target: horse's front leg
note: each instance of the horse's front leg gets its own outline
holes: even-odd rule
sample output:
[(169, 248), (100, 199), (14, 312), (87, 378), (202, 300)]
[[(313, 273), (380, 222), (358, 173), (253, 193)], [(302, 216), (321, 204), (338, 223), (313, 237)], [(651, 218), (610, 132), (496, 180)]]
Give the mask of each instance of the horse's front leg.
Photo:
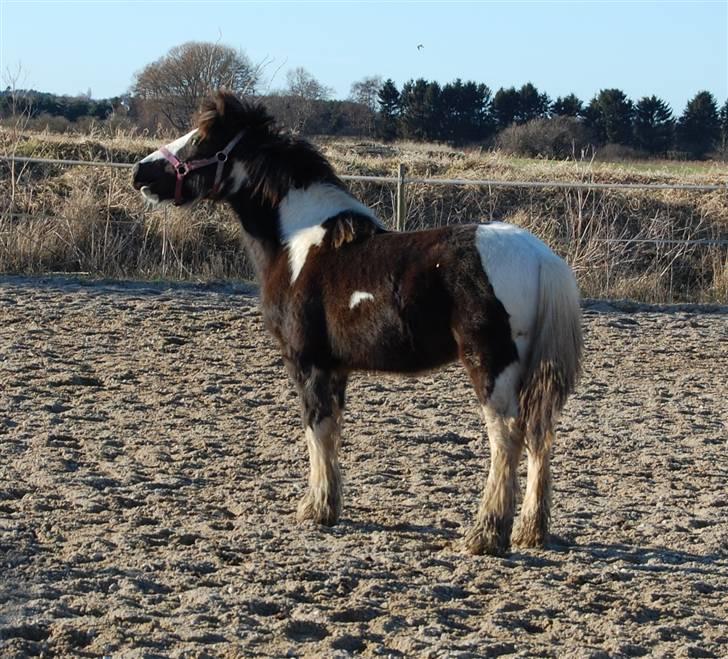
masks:
[(298, 521), (310, 520), (329, 526), (336, 523), (340, 515), (342, 499), (341, 477), (338, 456), (340, 444), (344, 396), (346, 381), (344, 377), (314, 368), (297, 378), (303, 410), (303, 420), (310, 461), (309, 487), (298, 508)]

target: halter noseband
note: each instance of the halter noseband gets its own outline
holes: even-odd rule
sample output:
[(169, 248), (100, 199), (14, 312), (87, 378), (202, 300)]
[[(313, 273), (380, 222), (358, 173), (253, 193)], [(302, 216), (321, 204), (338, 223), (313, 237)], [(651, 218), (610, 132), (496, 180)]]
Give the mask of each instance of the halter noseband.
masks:
[(170, 151), (166, 147), (160, 147), (159, 151), (162, 155), (174, 168), (176, 175), (176, 183), (174, 204), (179, 206), (182, 202), (182, 189), (184, 178), (191, 172), (202, 167), (214, 164), (217, 164), (215, 179), (212, 191), (214, 195), (218, 194), (221, 185), (224, 166), (228, 159), (229, 154), (243, 136), (243, 131), (241, 131), (228, 143), (226, 147), (211, 157), (206, 159), (182, 162)]

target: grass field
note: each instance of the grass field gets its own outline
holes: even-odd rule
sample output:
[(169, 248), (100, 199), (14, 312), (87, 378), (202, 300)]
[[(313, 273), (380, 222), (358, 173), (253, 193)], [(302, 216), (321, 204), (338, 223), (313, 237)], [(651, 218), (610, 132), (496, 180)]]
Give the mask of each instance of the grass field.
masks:
[[(592, 297), (625, 297), (654, 302), (686, 301), (721, 302), (728, 301), (728, 250), (726, 246), (678, 242), (683, 240), (728, 240), (728, 192), (650, 191), (457, 187), (409, 184), (407, 228), (412, 230), (453, 223), (500, 219), (523, 225), (542, 237), (569, 261), (577, 274), (584, 295)], [(12, 273), (83, 272), (102, 277), (186, 279), (191, 280), (251, 279), (254, 275), (241, 248), (238, 222), (226, 208), (202, 204), (191, 212), (172, 209), (149, 211), (130, 185), (128, 170), (17, 163), (13, 169), (4, 161), (0, 165), (0, 271)], [(728, 166), (722, 163), (666, 162), (605, 163), (586, 160), (555, 161), (508, 157), (498, 152), (409, 143), (385, 145), (364, 141), (323, 139), (316, 141), (341, 174), (394, 175), (400, 162), (405, 163), (410, 177), (424, 177), (616, 183), (728, 184)], [(19, 133), (3, 128), (0, 132), (0, 153), (49, 158), (133, 162), (158, 146), (157, 141), (121, 132), (112, 137)], [(350, 187), (388, 223), (393, 219), (394, 186), (384, 184), (356, 183)]]

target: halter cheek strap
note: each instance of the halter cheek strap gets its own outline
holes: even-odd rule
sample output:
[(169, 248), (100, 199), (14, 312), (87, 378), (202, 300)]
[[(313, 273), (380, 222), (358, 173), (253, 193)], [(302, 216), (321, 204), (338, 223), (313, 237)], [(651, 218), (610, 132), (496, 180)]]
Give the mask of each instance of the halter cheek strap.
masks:
[(230, 153), (244, 135), (242, 130), (227, 144), (225, 148), (218, 152), (212, 157), (205, 159), (181, 162), (166, 146), (159, 149), (159, 151), (166, 160), (174, 167), (176, 175), (175, 197), (174, 204), (179, 205), (183, 202), (182, 193), (183, 182), (185, 177), (191, 172), (197, 169), (213, 164), (217, 164), (216, 173), (214, 183), (212, 190), (212, 195), (217, 195), (221, 187), (224, 167)]

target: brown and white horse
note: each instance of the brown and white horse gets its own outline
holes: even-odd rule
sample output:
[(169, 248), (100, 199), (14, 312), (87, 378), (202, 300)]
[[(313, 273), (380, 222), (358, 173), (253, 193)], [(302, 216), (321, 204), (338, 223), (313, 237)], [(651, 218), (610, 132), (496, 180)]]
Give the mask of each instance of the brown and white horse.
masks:
[(500, 554), (509, 551), (518, 490), (517, 468), (524, 446), (528, 456), (527, 488), (513, 543), (520, 546), (543, 546), (549, 521), (550, 481), (549, 461), (555, 422), (578, 378), (582, 344), (578, 287), (568, 265), (532, 234), (506, 223), (451, 226), (412, 233), (387, 232), (371, 210), (353, 197), (320, 152), (306, 142), (281, 133), (262, 107), (241, 102), (228, 93), (219, 92), (203, 106), (196, 129), (143, 159), (135, 167), (133, 185), (151, 202), (173, 201), (180, 206), (205, 197), (229, 203), (241, 220), (245, 242), (260, 281), (262, 311), (268, 328), (279, 343), (286, 366), (300, 396), (310, 460), (309, 488), (298, 509), (298, 518), (333, 526), (341, 512), (341, 482), (338, 457), (347, 378), (356, 370), (415, 374), (459, 359), (467, 370), (484, 414), (491, 449), (490, 470), (476, 521), (464, 540), (469, 552)]

